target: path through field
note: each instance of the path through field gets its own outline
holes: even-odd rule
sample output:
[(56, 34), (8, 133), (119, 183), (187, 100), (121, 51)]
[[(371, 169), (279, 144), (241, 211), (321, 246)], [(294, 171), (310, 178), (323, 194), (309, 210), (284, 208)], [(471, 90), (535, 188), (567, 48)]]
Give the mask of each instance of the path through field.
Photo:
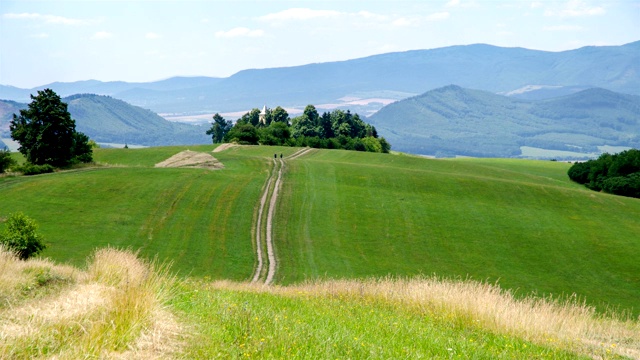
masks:
[[(272, 167), (259, 205), (255, 228), (256, 250), (257, 259), (258, 263), (252, 278), (252, 283), (261, 282), (264, 278), (264, 284), (268, 285), (272, 283), (277, 269), (277, 259), (275, 253), (273, 234), (273, 220), (278, 196), (282, 181), (285, 164), (285, 159), (289, 160), (297, 158), (313, 150), (309, 148), (304, 148), (285, 158), (274, 158)], [(264, 248), (266, 247), (268, 266), (265, 275), (264, 254)], [(266, 220), (263, 225), (263, 218), (265, 215), (265, 206), (269, 206), (266, 210)], [(262, 243), (262, 236), (264, 232), (265, 244)]]

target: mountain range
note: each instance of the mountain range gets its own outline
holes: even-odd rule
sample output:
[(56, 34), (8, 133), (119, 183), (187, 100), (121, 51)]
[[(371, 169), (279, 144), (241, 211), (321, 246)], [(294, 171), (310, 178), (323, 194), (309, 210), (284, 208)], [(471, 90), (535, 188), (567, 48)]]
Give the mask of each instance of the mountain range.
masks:
[[(166, 120), (150, 110), (131, 105), (123, 101), (105, 95), (80, 94), (63, 98), (62, 101), (68, 104), (68, 111), (76, 122), (76, 128), (87, 135), (92, 139), (99, 143), (135, 144), (149, 146), (202, 144), (211, 142), (211, 138), (205, 134), (207, 128), (201, 126), (171, 122)], [(9, 123), (14, 113), (18, 114), (20, 109), (26, 108), (27, 104), (10, 101), (0, 100), (0, 137), (9, 137)]]
[(524, 147), (588, 154), (598, 153), (601, 146), (631, 147), (640, 148), (640, 96), (616, 93), (608, 90), (595, 88), (556, 98), (541, 100), (523, 100), (479, 90), (471, 90), (452, 85), (430, 91), (386, 106), (367, 119), (393, 146), (394, 150), (412, 153), (446, 156), (461, 155), (485, 157), (512, 157), (521, 156)]
[(63, 96), (84, 93), (107, 95), (150, 109), (158, 113), (185, 114), (206, 114), (216, 112), (244, 111), (267, 104), (271, 106), (303, 107), (308, 104), (334, 104), (337, 108), (348, 99), (369, 99), (376, 105), (360, 109), (357, 104), (350, 107), (352, 111), (366, 110), (372, 112), (382, 107), (384, 102), (375, 102), (379, 98), (398, 100), (451, 84), (529, 99), (555, 97), (594, 87), (640, 96), (640, 41), (619, 46), (591, 46), (567, 51), (553, 52), (516, 48), (508, 48), (479, 44), (391, 53), (344, 61), (311, 64), (291, 67), (244, 70), (226, 78), (195, 77), (191, 78), (179, 77), (150, 83), (101, 82), (93, 80), (68, 83), (54, 83), (30, 89), (0, 86), (0, 98), (28, 103), (30, 94), (47, 86)]

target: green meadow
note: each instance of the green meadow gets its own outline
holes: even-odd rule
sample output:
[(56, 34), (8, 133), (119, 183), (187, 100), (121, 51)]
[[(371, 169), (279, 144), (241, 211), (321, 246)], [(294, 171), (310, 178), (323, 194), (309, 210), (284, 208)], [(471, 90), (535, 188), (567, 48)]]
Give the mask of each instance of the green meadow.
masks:
[(336, 151), (319, 151), (290, 162), (283, 190), (277, 226), (277, 252), (281, 260), (278, 276), (281, 283), (291, 283), (314, 278), (360, 278), (365, 277), (431, 275), (495, 282), (522, 295), (534, 293), (540, 296), (566, 297), (574, 294), (602, 310), (611, 308), (640, 313), (637, 300), (640, 296), (640, 240), (640, 200), (587, 191), (569, 181), (566, 175), (569, 164), (555, 162), (491, 159), (432, 160), (408, 156), (384, 156)]
[[(239, 155), (232, 150), (215, 155), (225, 166), (224, 170), (214, 171), (199, 169), (153, 168), (155, 164), (185, 149), (210, 152), (214, 146), (136, 149), (97, 149), (94, 158), (101, 166), (32, 177), (0, 177), (1, 217), (6, 217), (10, 212), (21, 211), (38, 221), (48, 247), (43, 256), (77, 265), (83, 265), (86, 258), (94, 249), (109, 246), (139, 250), (144, 257), (172, 260), (174, 270), (184, 275), (245, 280), (253, 270), (255, 257), (251, 237), (254, 208), (268, 171), (266, 153), (274, 150), (265, 148), (245, 149)], [(289, 147), (281, 151), (294, 152)]]
[[(638, 316), (640, 292), (640, 220), (640, 200), (592, 192), (570, 182), (565, 174), (570, 164), (556, 162), (494, 159), (435, 160), (403, 155), (376, 154), (329, 150), (314, 150), (299, 158), (286, 161), (286, 173), (278, 202), (274, 227), (278, 268), (275, 282), (286, 285), (314, 279), (430, 276), (487, 281), (516, 292), (517, 296), (569, 297), (573, 294), (602, 311), (614, 309)], [(0, 177), (0, 218), (19, 210), (36, 219), (49, 247), (42, 256), (81, 266), (92, 251), (108, 245), (139, 250), (142, 257), (173, 261), (173, 270), (182, 275), (242, 281), (249, 279), (256, 264), (252, 225), (273, 154), (290, 155), (298, 149), (271, 147), (238, 147), (212, 154), (225, 165), (223, 170), (153, 168), (155, 164), (183, 150), (210, 152), (215, 146), (193, 146), (138, 149), (96, 149), (97, 167), (29, 177)]]

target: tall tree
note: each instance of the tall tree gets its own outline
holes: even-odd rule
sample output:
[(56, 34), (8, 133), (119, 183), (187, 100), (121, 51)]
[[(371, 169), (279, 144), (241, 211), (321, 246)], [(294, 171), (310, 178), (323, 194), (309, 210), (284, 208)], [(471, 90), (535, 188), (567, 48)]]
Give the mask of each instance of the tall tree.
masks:
[(60, 97), (51, 89), (46, 89), (38, 92), (36, 96), (31, 95), (32, 100), (27, 109), (20, 110), (20, 115), (13, 114), (13, 119), (10, 124), (11, 137), (20, 144), (19, 150), (26, 158), (28, 162), (39, 165), (48, 164), (58, 167), (65, 166), (77, 162), (92, 162), (92, 150), (90, 146), (86, 146), (87, 136), (76, 131), (76, 125), (67, 109), (67, 104), (61, 101)]
[(310, 104), (306, 106), (303, 112), (303, 115), (307, 117), (310, 122), (311, 125), (315, 127), (319, 125), (319, 115), (315, 107), (315, 106)]
[(217, 113), (212, 117), (214, 121), (210, 129), (206, 131), (206, 134), (212, 136), (212, 143), (219, 143), (223, 142), (224, 136), (230, 131), (233, 126), (232, 122), (224, 119), (222, 116)]
[(271, 122), (280, 122), (286, 124), (284, 125), (289, 125), (289, 115), (286, 110), (279, 106), (278, 106), (272, 111), (271, 112)]
[(255, 108), (250, 111), (244, 114), (241, 118), (237, 120), (236, 124), (250, 124), (254, 126), (258, 126), (259, 122), (259, 117), (261, 110), (257, 108)]

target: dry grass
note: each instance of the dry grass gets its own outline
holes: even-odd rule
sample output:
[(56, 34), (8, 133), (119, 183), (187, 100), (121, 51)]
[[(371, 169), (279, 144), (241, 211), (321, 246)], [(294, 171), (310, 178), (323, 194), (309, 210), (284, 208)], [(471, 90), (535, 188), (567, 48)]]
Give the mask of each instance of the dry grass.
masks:
[[(103, 249), (95, 252), (86, 272), (40, 260), (20, 261), (7, 251), (0, 251), (0, 296), (10, 299), (0, 313), (0, 358), (61, 358), (66, 359), (91, 357), (110, 358), (158, 358), (169, 357), (179, 349), (180, 326), (166, 309), (164, 305), (173, 290), (175, 279), (168, 275), (167, 267), (140, 260), (134, 252), (111, 249)], [(40, 284), (42, 288), (48, 288), (46, 282), (56, 278), (65, 279), (56, 293), (44, 292), (39, 296), (11, 296), (16, 290)]]
[(207, 153), (190, 151), (191, 150), (185, 150), (159, 163), (155, 164), (155, 167), (165, 168), (170, 167), (184, 167), (197, 168), (216, 169), (220, 169), (224, 167), (223, 164), (211, 155)]
[(605, 316), (596, 314), (595, 309), (573, 299), (561, 301), (531, 297), (522, 299), (515, 298), (512, 293), (491, 284), (468, 281), (454, 281), (434, 277), (408, 280), (394, 279), (368, 280), (364, 281), (348, 280), (318, 281), (296, 286), (280, 287), (269, 287), (218, 281), (214, 286), (221, 288), (274, 293), (289, 296), (301, 296), (358, 298), (389, 303), (413, 309), (427, 316), (452, 321), (464, 327), (478, 327), (500, 334), (516, 336), (541, 345), (559, 346), (569, 350), (597, 357), (616, 354), (640, 359), (640, 325), (637, 321), (612, 314)]

